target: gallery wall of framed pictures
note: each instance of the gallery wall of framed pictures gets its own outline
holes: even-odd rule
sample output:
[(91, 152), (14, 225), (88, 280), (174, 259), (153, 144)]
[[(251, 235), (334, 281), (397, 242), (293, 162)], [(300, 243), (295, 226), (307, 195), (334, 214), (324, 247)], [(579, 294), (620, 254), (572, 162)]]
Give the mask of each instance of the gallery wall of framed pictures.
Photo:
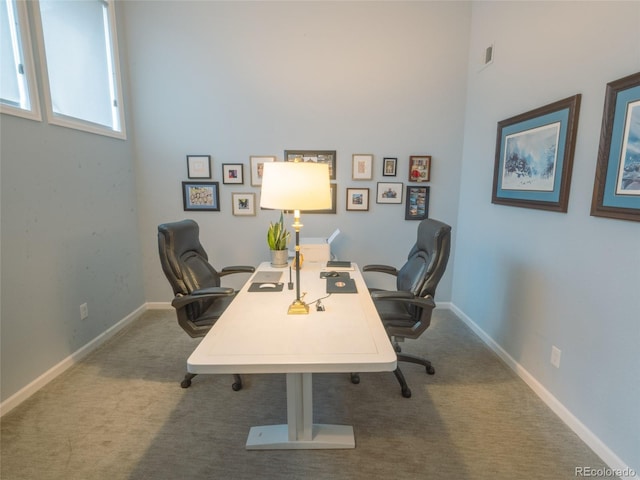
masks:
[[(383, 156), (377, 161), (373, 153), (353, 153), (350, 158), (351, 178), (353, 184), (344, 187), (344, 212), (369, 212), (373, 203), (377, 205), (404, 205), (404, 220), (420, 220), (428, 217), (430, 187), (423, 185), (431, 181), (431, 156), (421, 154), (411, 155), (402, 160), (395, 156)], [(286, 149), (281, 160), (275, 155), (249, 155), (248, 162), (224, 163), (220, 165), (221, 184), (234, 190), (229, 192), (233, 216), (256, 216), (259, 209), (259, 190), (262, 184), (263, 165), (268, 162), (287, 161), (326, 163), (329, 167), (332, 204), (330, 208), (320, 211), (305, 211), (304, 214), (338, 214), (339, 197), (337, 179), (337, 150)], [(183, 206), (185, 211), (220, 211), (220, 182), (214, 181), (216, 165), (211, 154), (187, 155), (187, 178), (200, 181), (182, 181)], [(397, 174), (406, 170), (408, 182), (393, 181)], [(236, 191), (233, 187), (253, 186), (255, 191)]]

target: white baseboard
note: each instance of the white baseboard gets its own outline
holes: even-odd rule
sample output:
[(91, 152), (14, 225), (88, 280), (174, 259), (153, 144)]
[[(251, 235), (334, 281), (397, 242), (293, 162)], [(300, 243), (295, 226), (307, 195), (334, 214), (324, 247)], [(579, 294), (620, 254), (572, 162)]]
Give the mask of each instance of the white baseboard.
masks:
[[(512, 357), (468, 316), (453, 303), (449, 303), (450, 309), (469, 326), (480, 339), (490, 348), (520, 377), (566, 425), (607, 464), (615, 475), (623, 479), (634, 480), (640, 480), (637, 472), (627, 465), (561, 403), (534, 377)], [(444, 302), (440, 304), (445, 306)]]
[(172, 307), (170, 302), (148, 302), (145, 304), (147, 310), (173, 310), (173, 307)]
[(77, 363), (101, 345), (142, 314), (148, 308), (146, 304), (139, 307), (117, 323), (44, 373), (0, 404), (0, 417), (7, 413), (24, 401), (55, 378)]

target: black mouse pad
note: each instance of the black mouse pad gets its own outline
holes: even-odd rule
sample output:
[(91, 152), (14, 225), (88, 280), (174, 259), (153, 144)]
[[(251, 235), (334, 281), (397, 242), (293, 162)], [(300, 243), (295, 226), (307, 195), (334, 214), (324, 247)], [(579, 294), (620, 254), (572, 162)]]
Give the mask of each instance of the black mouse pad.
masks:
[(357, 290), (354, 279), (345, 278), (337, 277), (328, 277), (326, 285), (326, 293), (357, 293)]

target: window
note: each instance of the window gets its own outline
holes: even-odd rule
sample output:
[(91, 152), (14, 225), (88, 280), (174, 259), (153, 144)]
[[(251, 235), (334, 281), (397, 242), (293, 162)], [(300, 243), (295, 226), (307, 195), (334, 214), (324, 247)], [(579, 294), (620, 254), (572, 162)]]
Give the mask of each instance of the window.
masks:
[(47, 111), (50, 123), (125, 139), (115, 21), (114, 0), (40, 0), (41, 48), (43, 55), (44, 88), (46, 97)]
[(34, 65), (28, 25), (26, 2), (17, 0), (0, 0), (0, 112), (37, 120), (41, 120), (40, 110), (34, 73)]

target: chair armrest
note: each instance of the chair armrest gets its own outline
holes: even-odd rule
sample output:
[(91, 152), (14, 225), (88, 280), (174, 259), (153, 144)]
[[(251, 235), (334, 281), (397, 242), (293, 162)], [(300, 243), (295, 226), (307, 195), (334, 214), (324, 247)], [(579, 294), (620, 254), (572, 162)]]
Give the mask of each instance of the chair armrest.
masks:
[(422, 308), (433, 309), (436, 305), (431, 295), (427, 295), (426, 297), (417, 297), (410, 292), (402, 291), (387, 291), (383, 290), (381, 291), (377, 291), (371, 292), (371, 296), (374, 301), (391, 301), (405, 303)]
[(242, 273), (252, 273), (255, 271), (255, 267), (251, 266), (230, 266), (228, 267), (224, 267), (218, 274), (220, 277), (231, 274)]
[(366, 265), (362, 267), (362, 272), (374, 272), (385, 273), (390, 275), (397, 276), (398, 271), (395, 267), (386, 265), (376, 264), (372, 264), (370, 265)]
[(414, 294), (408, 291), (403, 291), (381, 290), (374, 290), (370, 292), (372, 299), (377, 300), (393, 300), (408, 299), (412, 299), (416, 298)]
[(191, 295), (184, 295), (176, 296), (171, 303), (174, 308), (181, 308), (188, 304), (208, 298), (232, 296), (236, 293), (233, 288), (223, 287), (211, 287), (194, 291)]

